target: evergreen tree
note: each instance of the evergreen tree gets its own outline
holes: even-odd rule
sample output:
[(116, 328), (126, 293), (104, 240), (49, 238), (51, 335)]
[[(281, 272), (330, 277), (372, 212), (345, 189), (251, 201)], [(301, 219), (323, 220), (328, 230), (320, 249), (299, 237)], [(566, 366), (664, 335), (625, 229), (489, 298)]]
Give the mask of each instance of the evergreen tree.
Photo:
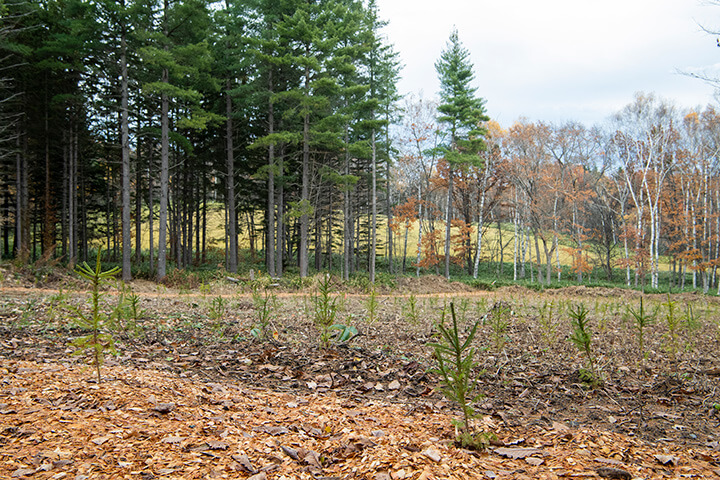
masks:
[(485, 147), (484, 140), (485, 130), (481, 125), (490, 118), (485, 115), (484, 100), (476, 96), (476, 87), (471, 86), (475, 77), (468, 50), (464, 48), (455, 29), (451, 33), (448, 44), (435, 65), (440, 81), (441, 89), (440, 94), (441, 104), (437, 107), (440, 114), (438, 121), (445, 124), (449, 143), (442, 147), (442, 151), (448, 164), (448, 176), (445, 251), (445, 277), (450, 278), (450, 232), (453, 206), (453, 168), (480, 164), (481, 160), (478, 154)]

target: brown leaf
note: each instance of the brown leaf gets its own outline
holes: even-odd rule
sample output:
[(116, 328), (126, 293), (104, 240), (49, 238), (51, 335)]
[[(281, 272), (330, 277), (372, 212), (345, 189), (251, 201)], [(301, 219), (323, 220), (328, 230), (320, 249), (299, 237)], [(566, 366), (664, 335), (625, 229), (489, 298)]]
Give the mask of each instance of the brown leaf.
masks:
[(315, 467), (319, 469), (323, 469), (322, 468), (320, 461), (320, 455), (314, 451), (310, 451), (304, 456), (303, 460), (309, 465)]
[(543, 452), (541, 450), (534, 448), (495, 448), (495, 453), (508, 458), (519, 459), (523, 459), (532, 455), (542, 455)]
[(289, 433), (288, 429), (284, 427), (266, 426), (262, 426), (260, 427), (254, 427), (252, 431), (257, 431), (266, 433), (275, 436), (283, 435)]
[(437, 450), (432, 447), (428, 448), (422, 452), (422, 454), (431, 460), (437, 463), (440, 462), (441, 458), (442, 458), (441, 454)]
[(186, 439), (188, 437), (174, 436), (169, 436), (162, 439), (161, 440), (162, 443), (171, 443), (171, 444), (175, 443), (179, 443)]
[(113, 437), (107, 436), (103, 436), (105, 437), (97, 437), (93, 439), (91, 439), (91, 442), (99, 446), (103, 444), (112, 438)]
[(298, 461), (300, 460), (297, 450), (291, 447), (286, 447), (288, 446), (281, 445), (281, 448), (285, 454), (292, 458), (293, 460)]
[(237, 454), (232, 455), (233, 460), (235, 460), (243, 469), (249, 473), (253, 474), (257, 472), (257, 470), (253, 466), (250, 461), (247, 455), (243, 453)]
[(541, 458), (533, 457), (527, 457), (526, 459), (525, 457), (526, 464), (527, 463), (533, 466), (539, 466), (543, 464), (544, 462), (545, 461)]
[(267, 476), (265, 472), (261, 472), (259, 473), (254, 475), (248, 478), (248, 480), (267, 480)]
[(11, 474), (12, 478), (20, 478), (20, 477), (33, 475), (36, 471), (33, 469), (21, 468), (16, 470)]
[(160, 403), (156, 405), (152, 408), (152, 410), (162, 414), (166, 414), (174, 410), (175, 408), (175, 404), (171, 402), (169, 403)]
[(624, 470), (615, 468), (607, 467), (602, 467), (596, 470), (601, 477), (605, 478), (623, 480), (631, 480), (632, 476), (630, 473)]
[(552, 429), (559, 433), (564, 433), (569, 431), (570, 430), (568, 426), (564, 423), (562, 422), (553, 421), (552, 424)]
[(210, 440), (206, 442), (209, 448), (213, 450), (225, 450), (229, 447), (228, 446), (227, 444), (221, 441), (218, 441)]
[(658, 454), (654, 455), (655, 459), (660, 463), (664, 465), (672, 465), (677, 463), (677, 457), (671, 455), (667, 455)]

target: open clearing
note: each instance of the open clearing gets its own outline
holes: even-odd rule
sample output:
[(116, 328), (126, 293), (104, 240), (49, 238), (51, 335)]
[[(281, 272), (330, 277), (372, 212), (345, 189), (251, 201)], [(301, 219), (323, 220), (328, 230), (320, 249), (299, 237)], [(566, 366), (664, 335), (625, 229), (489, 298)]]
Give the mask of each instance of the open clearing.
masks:
[[(107, 357), (100, 385), (81, 357), (72, 357), (69, 341), (81, 335), (64, 304), (85, 305), (89, 296), (78, 283), (62, 281), (39, 288), (6, 278), (1, 290), (0, 478), (78, 479), (89, 478), (332, 478), (411, 479), (454, 478), (710, 478), (720, 476), (720, 361), (717, 357), (720, 304), (716, 298), (686, 295), (672, 297), (680, 323), (675, 335), (668, 329), (666, 296), (645, 296), (645, 307), (658, 308), (656, 323), (645, 333), (644, 356), (640, 353), (633, 321), (625, 307), (639, 308), (640, 293), (620, 290), (569, 288), (538, 293), (517, 287), (482, 292), (435, 277), (398, 280), (396, 288), (376, 295), (375, 318), (368, 318), (371, 295), (336, 290), (337, 323), (357, 327), (358, 337), (321, 349), (312, 316), (314, 291), (271, 291), (278, 301), (271, 311), (268, 340), (259, 341), (250, 334), (258, 321), (258, 309), (250, 292), (234, 284), (221, 282), (199, 291), (179, 291), (140, 281), (131, 284), (143, 314), (115, 334), (119, 355)], [(464, 450), (453, 445), (455, 432), (450, 422), (460, 411), (437, 392), (430, 342), (444, 306), (452, 300), (466, 328), (480, 320), (476, 375), (482, 398), (476, 403), (478, 429), (496, 434), (491, 446), (482, 452)], [(567, 339), (571, 332), (568, 309), (581, 302), (590, 310), (593, 350), (603, 383), (592, 389), (582, 381), (585, 359)], [(103, 300), (108, 312), (117, 303), (118, 295), (109, 290)], [(493, 314), (502, 310), (505, 328)]]

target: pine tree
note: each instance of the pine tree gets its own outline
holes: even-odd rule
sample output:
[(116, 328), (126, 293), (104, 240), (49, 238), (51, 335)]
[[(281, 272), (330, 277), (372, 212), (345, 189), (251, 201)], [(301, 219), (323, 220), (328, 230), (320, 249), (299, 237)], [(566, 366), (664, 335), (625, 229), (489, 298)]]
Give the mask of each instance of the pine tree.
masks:
[(435, 65), (440, 81), (441, 89), (440, 93), (441, 103), (438, 107), (439, 114), (438, 122), (445, 124), (449, 142), (442, 149), (448, 164), (448, 182), (445, 249), (445, 277), (450, 278), (450, 232), (453, 206), (453, 172), (454, 168), (470, 164), (479, 164), (481, 160), (478, 154), (484, 147), (483, 137), (485, 133), (482, 123), (490, 119), (485, 114), (483, 98), (476, 97), (476, 88), (471, 85), (475, 78), (469, 52), (461, 45), (456, 28), (451, 34), (446, 48)]

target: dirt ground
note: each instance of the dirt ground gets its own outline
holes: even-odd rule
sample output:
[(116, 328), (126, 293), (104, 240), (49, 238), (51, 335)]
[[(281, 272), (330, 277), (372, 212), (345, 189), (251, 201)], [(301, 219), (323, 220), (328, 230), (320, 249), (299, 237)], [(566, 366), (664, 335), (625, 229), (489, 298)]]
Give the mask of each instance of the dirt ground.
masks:
[[(140, 281), (130, 283), (124, 297), (137, 295), (137, 315), (115, 323), (116, 356), (107, 356), (99, 385), (83, 356), (72, 356), (71, 340), (85, 334), (75, 324), (70, 304), (86, 310), (89, 296), (81, 283), (63, 277), (40, 285), (5, 274), (0, 291), (0, 478), (14, 478), (299, 478), (439, 479), (444, 478), (720, 478), (720, 361), (717, 356), (720, 320), (718, 299), (685, 294), (671, 297), (673, 316), (666, 296), (644, 296), (645, 308), (657, 310), (655, 322), (645, 332), (642, 352), (629, 308), (639, 309), (640, 294), (619, 289), (569, 288), (536, 292), (514, 286), (483, 292), (437, 277), (398, 279), (395, 288), (373, 295), (333, 290), (331, 298), (336, 307), (335, 323), (358, 329), (356, 336), (323, 344), (314, 321), (317, 288), (296, 291), (269, 288), (254, 297), (244, 285), (224, 279), (191, 291)], [(458, 408), (438, 393), (431, 342), (436, 340), (436, 325), (452, 301), (465, 333), (478, 321), (476, 380), (481, 397), (475, 404), (477, 429), (493, 434), (491, 445), (483, 451), (465, 450), (454, 445), (455, 432), (450, 420), (459, 416)], [(570, 342), (570, 309), (582, 303), (590, 310), (593, 356), (601, 378), (597, 385), (588, 385), (586, 357)], [(265, 338), (257, 338), (261, 299), (271, 299)], [(111, 312), (122, 297), (111, 287), (103, 296), (103, 310)]]

